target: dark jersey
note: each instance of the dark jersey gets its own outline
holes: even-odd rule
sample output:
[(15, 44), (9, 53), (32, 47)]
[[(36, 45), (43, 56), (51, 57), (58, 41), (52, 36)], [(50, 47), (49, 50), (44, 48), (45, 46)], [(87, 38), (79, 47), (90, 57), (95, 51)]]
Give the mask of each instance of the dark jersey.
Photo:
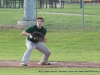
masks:
[[(31, 34), (36, 31), (37, 32), (41, 32), (45, 37), (47, 30), (42, 26), (41, 30), (40, 28), (39, 30), (35, 24), (34, 26), (32, 26), (25, 30), (26, 32)], [(30, 39), (28, 35), (27, 39), (33, 42), (39, 42), (37, 41), (38, 40)]]

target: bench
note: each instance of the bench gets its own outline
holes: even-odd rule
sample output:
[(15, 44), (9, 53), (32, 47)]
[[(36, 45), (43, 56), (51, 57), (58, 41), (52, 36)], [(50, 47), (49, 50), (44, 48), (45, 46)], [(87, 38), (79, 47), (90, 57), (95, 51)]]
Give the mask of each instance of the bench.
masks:
[(90, 2), (91, 4), (92, 0), (84, 0), (84, 3), (89, 2)]

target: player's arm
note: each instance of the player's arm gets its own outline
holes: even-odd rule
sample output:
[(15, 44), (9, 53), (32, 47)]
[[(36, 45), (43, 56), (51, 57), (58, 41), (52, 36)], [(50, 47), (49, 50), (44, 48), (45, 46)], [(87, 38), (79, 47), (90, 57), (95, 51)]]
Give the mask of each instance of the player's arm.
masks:
[(25, 31), (24, 32), (23, 30), (22, 35), (27, 36), (31, 36), (31, 34)]
[(33, 38), (33, 36), (29, 33), (25, 31), (23, 31), (22, 34), (24, 36), (29, 36), (29, 38)]
[(33, 37), (31, 33), (33, 29), (34, 28), (30, 27), (21, 33), (23, 34), (21, 35), (25, 36), (29, 36), (30, 38), (34, 38)]

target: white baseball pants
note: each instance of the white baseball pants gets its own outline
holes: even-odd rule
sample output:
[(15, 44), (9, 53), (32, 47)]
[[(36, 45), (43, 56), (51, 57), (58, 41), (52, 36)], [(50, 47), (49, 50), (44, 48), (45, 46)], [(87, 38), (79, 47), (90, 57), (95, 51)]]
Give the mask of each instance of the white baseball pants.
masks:
[(40, 42), (34, 43), (28, 40), (26, 40), (26, 44), (27, 48), (26, 52), (24, 54), (21, 62), (27, 63), (29, 59), (30, 55), (32, 51), (32, 50), (36, 49), (43, 53), (43, 56), (41, 60), (40, 61), (41, 65), (42, 63), (46, 63), (47, 62), (49, 57), (51, 53), (48, 49), (44, 44)]

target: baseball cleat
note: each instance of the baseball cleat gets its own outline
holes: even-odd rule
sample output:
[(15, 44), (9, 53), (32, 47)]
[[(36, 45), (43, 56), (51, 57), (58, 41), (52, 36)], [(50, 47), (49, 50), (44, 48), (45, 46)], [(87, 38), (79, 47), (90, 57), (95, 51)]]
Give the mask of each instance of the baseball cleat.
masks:
[(51, 63), (37, 63), (40, 65), (51, 65)]
[(22, 67), (27, 66), (27, 64), (22, 62), (21, 61), (20, 66), (24, 66)]

